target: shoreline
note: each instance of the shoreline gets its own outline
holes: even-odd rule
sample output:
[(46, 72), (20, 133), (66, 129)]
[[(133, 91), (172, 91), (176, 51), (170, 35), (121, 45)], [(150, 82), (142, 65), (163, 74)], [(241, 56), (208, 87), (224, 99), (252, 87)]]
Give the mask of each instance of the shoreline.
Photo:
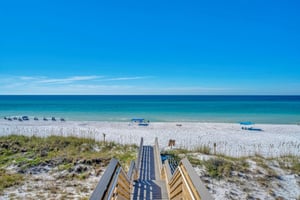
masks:
[[(114, 115), (97, 115), (90, 113), (86, 113), (83, 117), (80, 112), (78, 115), (72, 115), (60, 113), (55, 113), (51, 114), (47, 113), (43, 115), (39, 114), (28, 113), (28, 115), (23, 115), (12, 113), (9, 114), (0, 116), (0, 122), (6, 121), (9, 122), (19, 121), (23, 116), (28, 117), (29, 121), (38, 123), (42, 122), (52, 121), (52, 118), (55, 118), (57, 122), (62, 120), (69, 122), (99, 122), (122, 123), (128, 123), (134, 118), (142, 118), (153, 123), (215, 123), (238, 124), (244, 121), (250, 121), (256, 124), (265, 124), (276, 125), (280, 124), (285, 125), (300, 125), (300, 117), (297, 121), (297, 117), (294, 117), (294, 119), (288, 121), (284, 115), (272, 118), (272, 116), (266, 117), (259, 116), (254, 118), (251, 114), (247, 117), (242, 115), (241, 117), (227, 115), (214, 117), (210, 116), (190, 116), (180, 115), (174, 114), (174, 116), (157, 116), (141, 114), (141, 115), (131, 115), (134, 117), (130, 117), (127, 115), (116, 116)], [(44, 118), (48, 120), (44, 121)], [(269, 120), (264, 119), (268, 118)], [(144, 117), (138, 117), (142, 116)]]
[[(145, 144), (152, 145), (156, 136), (158, 137), (160, 146), (162, 150), (167, 148), (168, 142), (171, 138), (176, 141), (175, 148), (183, 148), (191, 150), (201, 146), (208, 146), (212, 150), (216, 142), (216, 153), (235, 157), (248, 156), (258, 154), (267, 157), (272, 157), (291, 154), (292, 155), (300, 155), (300, 126), (295, 124), (254, 124), (254, 128), (262, 129), (262, 131), (258, 131), (242, 130), (240, 125), (236, 123), (189, 122), (150, 122), (149, 126), (144, 127), (128, 122), (92, 121), (68, 121), (64, 122), (58, 121), (32, 121), (34, 120), (20, 122), (18, 121), (7, 121), (2, 119), (0, 122), (0, 136), (5, 135), (14, 134), (31, 136), (34, 135), (45, 137), (52, 135), (71, 136), (91, 138), (99, 141), (103, 140), (103, 132), (106, 136), (106, 141), (112, 141), (124, 144), (139, 144), (140, 138), (143, 137)], [(181, 126), (176, 126), (176, 124), (181, 124)]]
[[(126, 119), (122, 120), (93, 120), (81, 119), (83, 120), (75, 119), (71, 119), (63, 117), (55, 116), (56, 121), (52, 121), (50, 116), (46, 118), (49, 120), (45, 121), (44, 122), (43, 117), (39, 117), (38, 120), (34, 120), (34, 116), (29, 116), (30, 120), (26, 121), (11, 120), (11, 121), (3, 119), (3, 115), (0, 119), (0, 125), (4, 123), (2, 122), (13, 123), (21, 123), (19, 124), (26, 123), (54, 123), (52, 124), (59, 123), (65, 123), (69, 122), (74, 123), (127, 123), (127, 124), (131, 123), (131, 118)], [(168, 123), (172, 124), (189, 123), (210, 124), (238, 124), (244, 120), (242, 120), (233, 122), (231, 121), (225, 121), (219, 120), (221, 121), (205, 120), (190, 120), (186, 119), (188, 120), (167, 120), (163, 121), (159, 120), (149, 120), (149, 123), (153, 124), (160, 123)], [(296, 123), (280, 123), (272, 122), (274, 123), (268, 122), (257, 122), (253, 121), (254, 123), (252, 124), (257, 125), (296, 125), (300, 126), (300, 121)], [(145, 118), (145, 121), (148, 121), (148, 118)], [(61, 121), (60, 119), (64, 119), (66, 121)], [(8, 117), (15, 117), (13, 116), (5, 116)], [(21, 114), (20, 116), (18, 115), (17, 117), (21, 117)]]
[(11, 117), (23, 115), (27, 115), (32, 119), (37, 116), (40, 119), (53, 117), (66, 119), (68, 121), (94, 121), (127, 122), (136, 117), (141, 117), (152, 122), (197, 122), (204, 123), (238, 123), (242, 121), (250, 121), (261, 124), (276, 124), (280, 123), (287, 124), (296, 124), (300, 123), (300, 100), (299, 96), (273, 95), (219, 95), (156, 95), (110, 95), (82, 96), (72, 95), (44, 96), (36, 95), (34, 96), (3, 96), (0, 100), (2, 106), (1, 113), (1, 118), (6, 116)]
[[(0, 120), (0, 136), (13, 133), (28, 136), (41, 136), (40, 142), (36, 143), (36, 138), (32, 138), (18, 147), (19, 154), (13, 157), (12, 164), (3, 169), (9, 174), (22, 174), (25, 181), (4, 190), (0, 197), (6, 199), (10, 198), (21, 199), (25, 197), (38, 198), (81, 198), (88, 197), (96, 186), (103, 173), (109, 159), (106, 160), (100, 146), (95, 146), (91, 140), (91, 156), (86, 156), (86, 148), (90, 143), (78, 138), (60, 138), (60, 141), (67, 140), (84, 141), (72, 143), (56, 142), (60, 144), (73, 144), (73, 148), (53, 148), (49, 148), (47, 144), (56, 144), (51, 142), (47, 142), (49, 138), (43, 138), (51, 135), (85, 137), (103, 141), (103, 133), (105, 133), (107, 143), (97, 143), (107, 145), (111, 147), (106, 149), (108, 153), (112, 157), (118, 156), (122, 153), (126, 153), (131, 150), (125, 149), (121, 152), (119, 148), (114, 149), (109, 142), (113, 141), (123, 144), (134, 143), (138, 145), (140, 141), (140, 137), (144, 137), (145, 144), (153, 145), (155, 137), (159, 137), (161, 150), (171, 150), (167, 147), (169, 138), (175, 139), (177, 148), (196, 148), (200, 145), (207, 145), (211, 150), (209, 155), (199, 151), (178, 151), (178, 157), (187, 157), (194, 161), (194, 168), (209, 189), (215, 199), (234, 199), (238, 197), (244, 199), (251, 197), (261, 199), (280, 197), (284, 199), (296, 199), (299, 195), (299, 184), (298, 168), (292, 168), (298, 164), (300, 152), (300, 125), (283, 125), (257, 124), (253, 126), (259, 128), (264, 131), (255, 131), (243, 130), (239, 124), (223, 123), (181, 123), (181, 127), (174, 123), (151, 123), (148, 127), (119, 122), (105, 122), (71, 121), (65, 122), (41, 121), (9, 122)], [(27, 168), (27, 171), (20, 172), (22, 165), (16, 165), (16, 160), (24, 156), (29, 163), (33, 160), (31, 153), (22, 154), (23, 150), (30, 153), (32, 144), (42, 144), (39, 149), (33, 148), (37, 157), (44, 155), (52, 161)], [(218, 179), (209, 172), (209, 165), (212, 161), (221, 162), (214, 171), (218, 172)], [(92, 165), (87, 163), (98, 162), (97, 159), (93, 161), (94, 157), (102, 159), (102, 164)], [(213, 143), (217, 144), (217, 155), (213, 154)], [(290, 156), (284, 157), (279, 156), (292, 154), (299, 157)], [(131, 153), (134, 157), (137, 145)], [(48, 151), (51, 149), (55, 151), (55, 155)], [(228, 156), (240, 157), (236, 159)], [(112, 151), (116, 155), (111, 155)], [(67, 163), (63, 160), (67, 158)], [(94, 166), (101, 167), (96, 169)]]

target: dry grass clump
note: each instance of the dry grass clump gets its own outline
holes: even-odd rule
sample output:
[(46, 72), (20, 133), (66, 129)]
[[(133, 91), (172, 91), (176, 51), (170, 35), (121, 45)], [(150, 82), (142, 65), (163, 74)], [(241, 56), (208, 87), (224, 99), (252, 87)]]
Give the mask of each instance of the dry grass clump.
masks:
[[(266, 180), (264, 181), (267, 181), (271, 179), (272, 178), (278, 178), (278, 174), (269, 166), (270, 165), (266, 163), (267, 161), (268, 160), (264, 158), (259, 156), (255, 156), (257, 157), (251, 157), (252, 160), (256, 162), (256, 164), (264, 170), (265, 175), (266, 175), (264, 179)], [(258, 172), (262, 174), (264, 172)]]
[(24, 180), (22, 175), (18, 174), (15, 174), (9, 173), (5, 170), (4, 169), (0, 169), (0, 195), (4, 189), (9, 187), (21, 184), (23, 181)]
[(249, 164), (243, 159), (239, 160), (237, 159), (234, 161), (226, 159), (227, 158), (215, 157), (217, 158), (212, 158), (206, 161), (202, 161), (204, 165), (207, 170), (208, 175), (213, 178), (218, 178), (229, 177), (231, 176), (233, 171), (242, 172), (244, 172), (248, 170)]
[(196, 147), (193, 151), (193, 152), (200, 153), (204, 154), (209, 155), (211, 154), (211, 150), (209, 146), (207, 145), (203, 145)]
[(187, 156), (188, 159), (193, 166), (198, 166), (203, 167), (206, 169), (207, 175), (213, 178), (217, 178), (220, 179), (226, 177), (230, 177), (233, 171), (244, 173), (248, 171), (249, 165), (246, 157), (236, 158), (223, 155), (209, 156), (212, 157), (208, 160), (202, 160), (195, 156), (195, 152), (196, 153), (206, 154), (204, 155), (210, 154), (210, 148), (207, 146), (198, 146), (200, 147), (192, 151), (185, 150), (180, 149), (176, 149), (168, 151), (168, 154), (174, 156), (172, 157), (179, 161), (183, 156)]
[[(56, 179), (71, 180), (76, 179), (83, 180), (89, 178), (92, 173), (98, 175), (100, 174), (103, 168), (109, 163), (110, 159), (114, 157), (120, 160), (125, 169), (129, 169), (130, 161), (135, 159), (136, 157), (138, 147), (135, 145), (122, 145), (112, 142), (98, 142), (92, 139), (72, 137), (52, 136), (43, 138), (34, 136), (30, 137), (18, 135), (0, 136), (0, 167), (1, 173), (0, 182), (0, 190), (20, 183), (24, 174), (37, 174), (51, 170), (54, 172), (60, 171), (63, 172)], [(9, 166), (13, 166), (15, 170), (14, 174), (9, 174), (4, 170)]]
[(279, 164), (282, 169), (289, 170), (291, 173), (296, 174), (300, 174), (300, 157), (298, 156), (291, 155), (287, 155), (285, 156), (284, 156), (277, 158), (277, 160)]

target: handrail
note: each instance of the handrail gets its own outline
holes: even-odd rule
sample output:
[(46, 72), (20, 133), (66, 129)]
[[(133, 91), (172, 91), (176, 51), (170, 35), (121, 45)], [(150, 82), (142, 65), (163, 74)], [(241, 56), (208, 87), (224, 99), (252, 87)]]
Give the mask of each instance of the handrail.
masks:
[(142, 157), (143, 145), (143, 137), (141, 137), (140, 145), (138, 154), (136, 162), (136, 167), (137, 175), (139, 178), (139, 173), (140, 165)]
[(113, 179), (115, 173), (118, 167), (119, 163), (114, 157), (110, 162), (108, 166), (100, 180), (90, 198), (90, 200), (95, 200), (104, 199), (104, 198), (108, 192), (108, 190), (110, 186), (110, 184)]
[(167, 181), (167, 183), (169, 183), (172, 177), (170, 166), (168, 160), (165, 160), (164, 164), (165, 170)]
[(139, 173), (139, 169), (142, 157), (143, 145), (143, 138), (141, 138), (140, 147), (138, 155), (136, 162), (135, 161), (131, 161), (129, 170), (127, 174), (125, 173), (120, 164), (119, 161), (114, 158), (112, 158), (108, 166), (96, 187), (89, 200), (106, 200), (115, 199), (115, 196), (120, 196), (124, 199), (130, 199), (130, 194), (132, 186), (133, 180), (136, 179)]
[[(213, 200), (212, 197), (190, 163), (187, 158), (182, 159), (178, 165), (174, 173), (172, 175), (172, 170), (170, 164), (167, 159), (162, 166), (162, 160), (161, 160), (159, 147), (157, 138), (155, 138), (154, 151), (154, 159), (158, 169), (159, 167), (159, 178), (165, 180), (167, 185), (167, 190), (170, 200), (182, 199), (201, 200)], [(128, 200), (130, 199), (133, 186), (133, 180), (138, 179), (141, 162), (143, 150), (143, 138), (141, 138), (140, 147), (136, 161), (131, 161), (128, 173), (126, 174), (122, 168), (118, 160), (113, 158), (110, 162), (107, 168), (96, 187), (89, 200)], [(158, 178), (156, 175), (156, 179)]]
[(109, 200), (114, 199), (115, 196), (121, 196), (123, 200), (124, 199), (130, 199), (131, 180), (124, 171), (121, 166), (119, 162), (119, 161), (114, 158), (110, 161), (110, 162), (108, 166), (96, 187), (90, 198), (90, 200)]
[(113, 195), (114, 191), (115, 186), (116, 187), (118, 180), (119, 173), (121, 172), (121, 168), (117, 168), (116, 172), (113, 177), (112, 183), (110, 187), (112, 189), (108, 190), (108, 194), (106, 199), (111, 199)]
[[(169, 180), (170, 194), (170, 198), (171, 200), (177, 198), (182, 197), (180, 198), (194, 199), (201, 200), (199, 199), (209, 200), (213, 200), (212, 196), (210, 194), (197, 174), (190, 163), (187, 158), (183, 158), (180, 162), (170, 181)], [(181, 185), (185, 185), (185, 187), (178, 187)]]
[(155, 157), (158, 165), (159, 170), (159, 174), (161, 174), (162, 168), (162, 161), (161, 159), (159, 146), (158, 142), (158, 138), (156, 136), (155, 141), (154, 149), (155, 153)]
[(199, 194), (201, 198), (206, 200), (213, 199), (203, 183), (200, 178), (197, 174), (194, 169), (186, 157), (182, 161), (182, 163), (188, 173), (189, 176), (193, 185)]
[(136, 168), (135, 170), (136, 164), (135, 166), (135, 161), (131, 161), (128, 173), (127, 174), (127, 178), (128, 176), (129, 180), (133, 180), (134, 178), (135, 172)]

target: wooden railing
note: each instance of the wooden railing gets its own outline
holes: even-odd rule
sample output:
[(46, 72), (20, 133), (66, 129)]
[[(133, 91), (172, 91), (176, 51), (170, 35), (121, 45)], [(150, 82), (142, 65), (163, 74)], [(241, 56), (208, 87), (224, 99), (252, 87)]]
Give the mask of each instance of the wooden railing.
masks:
[(130, 190), (131, 181), (126, 174), (117, 160), (113, 158), (110, 162), (106, 170), (95, 189), (90, 198), (90, 200), (129, 200), (131, 191)]
[(124, 170), (123, 170), (119, 161), (114, 158), (111, 160), (108, 166), (96, 187), (89, 200), (129, 200), (131, 193), (132, 189), (133, 181), (134, 180), (138, 179), (140, 163), (141, 163), (142, 156), (143, 138), (141, 138), (140, 146), (136, 162), (135, 161), (131, 161), (129, 169), (127, 175)]
[[(156, 160), (156, 164), (159, 170), (160, 178), (166, 182), (168, 194), (170, 200), (213, 200), (213, 199), (198, 175), (196, 173), (189, 161), (185, 158), (181, 160), (173, 175), (170, 166), (167, 160), (162, 164), (158, 142), (156, 137), (154, 148), (154, 159)], [(110, 162), (106, 170), (95, 189), (90, 198), (90, 200), (130, 200), (132, 191), (133, 181), (139, 178), (139, 172), (142, 156), (143, 142), (143, 138), (141, 138), (139, 153), (138, 152), (137, 160), (131, 162), (129, 170), (127, 174), (125, 173), (120, 164), (119, 161), (113, 158)]]
[(201, 180), (199, 176), (198, 176), (193, 168), (187, 158), (183, 158), (180, 162), (172, 177), (170, 177), (171, 174), (170, 169), (167, 162), (166, 161), (164, 165), (165, 179), (166, 180), (168, 189), (169, 197), (172, 200), (182, 199), (201, 200), (213, 200), (212, 196), (210, 194)]
[(128, 171), (127, 176), (130, 180), (134, 180), (137, 179), (137, 173), (135, 161), (131, 161), (130, 166)]
[(158, 141), (158, 140), (157, 136), (155, 139), (154, 150), (154, 155), (156, 162), (158, 166), (160, 178), (161, 178), (162, 166), (162, 162), (160, 152)]
[(136, 161), (136, 169), (137, 173), (136, 171), (137, 177), (135, 178), (139, 178), (139, 171), (137, 171), (141, 168), (140, 167), (142, 157), (143, 145), (143, 138), (142, 136), (140, 143), (138, 155)]

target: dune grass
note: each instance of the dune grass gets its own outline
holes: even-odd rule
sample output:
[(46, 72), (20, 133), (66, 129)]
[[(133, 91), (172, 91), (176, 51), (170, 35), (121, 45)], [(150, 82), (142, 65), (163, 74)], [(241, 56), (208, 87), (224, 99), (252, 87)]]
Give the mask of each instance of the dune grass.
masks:
[(206, 161), (202, 161), (203, 165), (205, 166), (210, 177), (215, 178), (217, 178), (230, 177), (232, 172), (235, 171), (244, 173), (248, 171), (249, 164), (243, 159), (237, 160), (230, 160), (225, 158), (217, 157), (216, 158), (212, 158)]
[(12, 135), (8, 136), (0, 137), (0, 167), (14, 164), (21, 165), (26, 168), (27, 167), (37, 166), (42, 163), (52, 161), (54, 160), (60, 163), (74, 163), (82, 159), (87, 160), (100, 158), (109, 160), (113, 157), (119, 158), (122, 163), (126, 165), (130, 159), (134, 159), (136, 155), (137, 149), (137, 145), (122, 145), (111, 142), (98, 142), (91, 139), (72, 137), (52, 136), (44, 138), (35, 136), (29, 137), (17, 135)]
[[(123, 145), (112, 142), (99, 142), (92, 139), (73, 137), (51, 136), (45, 138), (34, 136), (30, 137), (18, 135), (0, 136), (0, 185), (0, 190), (21, 183), (25, 174), (29, 172), (32, 168), (40, 166), (49, 166), (54, 169), (56, 166), (59, 171), (67, 170), (71, 171), (75, 169), (77, 164), (83, 164), (89, 166), (98, 171), (109, 163), (110, 159), (114, 157), (120, 160), (120, 162), (125, 169), (129, 169), (130, 161), (136, 158), (138, 146), (134, 145)], [(87, 171), (81, 172), (83, 173), (76, 174), (75, 178), (84, 179), (88, 176)], [(15, 166), (15, 173), (8, 173), (5, 169), (10, 166)]]
[[(255, 156), (241, 157), (232, 157), (220, 154), (214, 155), (210, 154), (209, 148), (203, 147), (192, 150), (180, 149), (176, 149), (168, 150), (166, 153), (173, 156), (177, 161), (181, 161), (179, 160), (186, 156), (193, 166), (205, 167), (208, 175), (213, 178), (219, 178), (229, 177), (233, 171), (243, 173), (249, 172), (249, 160), (254, 161), (264, 172), (266, 176), (266, 181), (273, 178), (278, 178), (278, 174), (269, 166), (269, 162), (276, 161), (279, 163), (280, 168), (287, 170), (294, 174), (300, 174), (300, 156), (289, 155), (272, 158), (265, 158), (257, 153)], [(211, 158), (207, 160), (201, 160), (195, 155), (200, 153), (201, 154), (209, 155)]]
[(276, 159), (278, 162), (281, 168), (288, 170), (292, 173), (296, 174), (300, 174), (300, 158), (299, 156), (289, 155), (285, 155), (287, 156), (283, 156)]
[(23, 182), (24, 178), (21, 174), (8, 173), (5, 169), (0, 169), (0, 195), (5, 188), (6, 188), (20, 184)]
[(193, 151), (193, 152), (200, 153), (208, 155), (211, 154), (211, 150), (209, 146), (207, 145), (200, 145), (202, 146), (197, 146)]

